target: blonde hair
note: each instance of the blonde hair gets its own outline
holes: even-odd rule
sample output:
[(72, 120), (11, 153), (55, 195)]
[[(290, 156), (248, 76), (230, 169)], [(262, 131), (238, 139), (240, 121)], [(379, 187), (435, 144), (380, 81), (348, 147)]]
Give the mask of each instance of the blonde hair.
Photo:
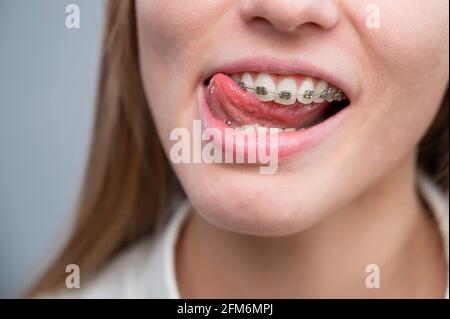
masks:
[[(65, 265), (74, 263), (80, 266), (85, 276), (93, 273), (124, 248), (145, 235), (150, 235), (156, 231), (173, 195), (179, 194), (180, 188), (161, 146), (144, 94), (139, 70), (136, 28), (135, 8), (133, 0), (108, 0), (106, 22), (102, 51), (102, 59), (97, 96), (95, 124), (89, 159), (83, 186), (77, 207), (77, 220), (70, 238), (59, 256), (30, 292), (32, 296), (62, 287), (66, 277)], [(420, 145), (419, 156), (419, 165), (443, 188), (448, 188), (448, 93), (439, 113)]]

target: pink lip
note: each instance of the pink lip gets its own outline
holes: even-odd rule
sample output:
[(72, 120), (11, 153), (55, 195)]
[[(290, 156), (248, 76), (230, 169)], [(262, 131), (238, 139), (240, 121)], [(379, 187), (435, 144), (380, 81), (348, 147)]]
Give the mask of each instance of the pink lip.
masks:
[[(226, 73), (231, 74), (245, 72), (264, 72), (278, 74), (300, 74), (322, 79), (334, 86), (340, 88), (353, 103), (357, 96), (357, 85), (350, 80), (341, 78), (328, 72), (325, 68), (297, 59), (282, 59), (261, 57), (259, 58), (248, 58), (239, 60), (228, 64), (215, 67), (207, 74), (207, 78), (211, 77), (217, 73)], [(277, 148), (278, 156), (278, 162), (282, 163), (296, 156), (300, 156), (308, 151), (318, 144), (336, 129), (349, 115), (353, 108), (351, 104), (350, 105), (324, 121), (316, 125), (309, 128), (293, 132), (282, 132), (278, 134)], [(237, 144), (236, 139), (226, 139), (225, 129), (230, 127), (223, 120), (216, 117), (212, 112), (207, 100), (207, 93), (205, 87), (201, 86), (198, 93), (198, 104), (200, 117), (204, 128), (215, 128), (221, 131), (223, 138), (220, 140), (214, 140), (218, 147), (227, 151), (234, 156), (241, 155), (247, 156), (248, 152), (254, 151), (261, 147), (267, 149), (269, 145), (253, 144), (244, 139), (243, 144)], [(240, 150), (243, 150), (244, 154), (239, 154)], [(236, 135), (241, 134), (237, 131)]]
[[(349, 114), (351, 107), (349, 106), (323, 122), (310, 128), (299, 131), (291, 132), (283, 132), (278, 134), (278, 138), (276, 150), (278, 153), (278, 162), (282, 163), (295, 156), (299, 156), (312, 148), (316, 145), (332, 132)], [(218, 118), (213, 115), (207, 101), (206, 94), (206, 89), (202, 86), (199, 91), (198, 98), (199, 114), (204, 128), (217, 128), (222, 134), (222, 139), (213, 141), (218, 144), (217, 147), (228, 152), (236, 158), (237, 155), (246, 157), (249, 152), (257, 152), (258, 147), (262, 147), (268, 150), (269, 143), (263, 145), (259, 144), (250, 143), (246, 140), (243, 141), (244, 144), (238, 144), (237, 139), (227, 138), (225, 133), (225, 129), (230, 127), (224, 121)], [(237, 131), (236, 135), (241, 134)]]

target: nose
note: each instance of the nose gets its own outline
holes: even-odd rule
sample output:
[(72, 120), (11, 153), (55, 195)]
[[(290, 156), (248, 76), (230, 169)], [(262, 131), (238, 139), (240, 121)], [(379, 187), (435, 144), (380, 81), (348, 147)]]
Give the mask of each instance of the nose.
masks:
[(315, 25), (323, 29), (331, 29), (339, 22), (339, 13), (338, 6), (334, 0), (241, 0), (239, 10), (244, 21), (249, 22), (256, 20), (262, 20), (266, 22), (279, 32), (293, 32), (299, 29), (302, 25), (311, 24)]

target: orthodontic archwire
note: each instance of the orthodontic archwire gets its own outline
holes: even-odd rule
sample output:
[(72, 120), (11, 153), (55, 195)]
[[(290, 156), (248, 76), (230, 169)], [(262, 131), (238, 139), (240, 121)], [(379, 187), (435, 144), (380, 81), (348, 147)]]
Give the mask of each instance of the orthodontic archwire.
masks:
[(296, 95), (298, 94), (293, 94), (289, 91), (285, 91), (275, 92), (270, 91), (264, 86), (257, 86), (254, 88), (249, 86), (243, 81), (239, 81), (238, 84), (242, 89), (246, 89), (254, 91), (258, 95), (266, 95), (271, 94), (278, 95), (278, 98), (288, 100), (294, 97), (296, 98), (301, 97), (307, 100), (311, 100), (314, 98), (320, 98), (329, 101), (337, 101), (339, 102), (348, 99), (342, 91), (338, 89), (328, 88), (319, 93), (314, 93), (314, 90), (305, 90), (302, 96)]

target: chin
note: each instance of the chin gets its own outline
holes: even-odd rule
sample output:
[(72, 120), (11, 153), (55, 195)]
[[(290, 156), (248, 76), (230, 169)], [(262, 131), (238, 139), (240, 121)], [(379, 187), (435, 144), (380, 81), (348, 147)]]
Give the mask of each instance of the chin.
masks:
[[(310, 187), (306, 187), (308, 181), (298, 184), (296, 176), (288, 173), (265, 176), (256, 174), (243, 168), (239, 169), (223, 166), (208, 166), (204, 164), (180, 171), (179, 178), (196, 212), (205, 220), (216, 227), (229, 231), (244, 234), (258, 236), (288, 236), (302, 231), (314, 225), (324, 218), (328, 209), (323, 205), (333, 205), (332, 199), (326, 202), (315, 196)], [(311, 185), (319, 182), (311, 181)]]

